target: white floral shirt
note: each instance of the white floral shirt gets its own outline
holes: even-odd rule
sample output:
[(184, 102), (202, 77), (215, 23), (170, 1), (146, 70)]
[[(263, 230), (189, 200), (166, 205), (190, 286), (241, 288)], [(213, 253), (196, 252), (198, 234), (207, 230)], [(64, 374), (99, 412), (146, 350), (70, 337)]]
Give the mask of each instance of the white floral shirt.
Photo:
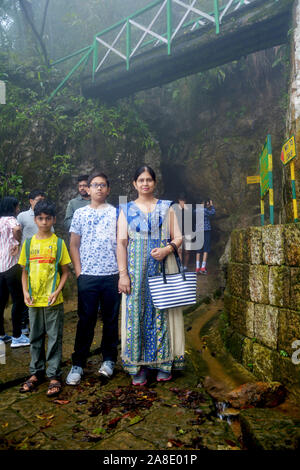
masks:
[(101, 276), (102, 275), (112, 275), (118, 273), (118, 268), (116, 254), (116, 248), (117, 244), (116, 240), (117, 226), (117, 209), (109, 204), (99, 209), (93, 209), (90, 205), (80, 208), (75, 211), (69, 231), (81, 236), (79, 254), (80, 252), (81, 274)]

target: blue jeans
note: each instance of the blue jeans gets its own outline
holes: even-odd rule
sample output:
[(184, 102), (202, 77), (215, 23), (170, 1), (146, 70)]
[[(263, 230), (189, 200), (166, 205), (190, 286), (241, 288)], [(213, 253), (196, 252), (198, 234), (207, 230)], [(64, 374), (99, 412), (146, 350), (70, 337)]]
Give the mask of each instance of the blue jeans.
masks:
[(101, 345), (101, 351), (104, 361), (108, 360), (116, 362), (117, 358), (118, 334), (118, 319), (121, 295), (118, 292), (118, 284), (119, 274), (114, 275), (103, 276), (85, 275), (80, 275), (77, 280), (78, 286), (78, 311), (79, 321), (78, 321), (74, 348), (74, 352), (72, 356), (73, 365), (84, 367), (86, 363), (94, 336), (94, 331), (97, 319), (98, 310), (100, 301), (101, 312), (103, 323), (103, 329)]

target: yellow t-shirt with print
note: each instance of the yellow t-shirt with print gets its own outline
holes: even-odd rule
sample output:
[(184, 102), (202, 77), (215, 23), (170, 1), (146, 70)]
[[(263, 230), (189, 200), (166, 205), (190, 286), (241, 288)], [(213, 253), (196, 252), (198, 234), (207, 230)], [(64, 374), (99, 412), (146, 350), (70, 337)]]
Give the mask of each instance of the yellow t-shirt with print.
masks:
[[(57, 247), (57, 237), (54, 233), (49, 239), (36, 239), (36, 235), (33, 236), (30, 244), (29, 273), (32, 292), (33, 303), (32, 307), (43, 307), (48, 306), (48, 298), (52, 291), (52, 287), (54, 278)], [(64, 241), (62, 241), (62, 247), (61, 256), (59, 261), (59, 265), (65, 265), (70, 263), (71, 261), (69, 254)], [(18, 263), (24, 267), (26, 264), (26, 243), (23, 244)], [(63, 302), (62, 290), (58, 296), (56, 302), (52, 305), (57, 305)], [(55, 290), (58, 286), (60, 281), (60, 276), (58, 271), (57, 276)]]

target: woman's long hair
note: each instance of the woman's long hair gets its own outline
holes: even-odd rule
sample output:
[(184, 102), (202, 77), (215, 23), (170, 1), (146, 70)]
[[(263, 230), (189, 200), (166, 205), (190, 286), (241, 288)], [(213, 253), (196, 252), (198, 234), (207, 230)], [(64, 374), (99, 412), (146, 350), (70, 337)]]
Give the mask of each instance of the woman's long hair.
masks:
[(5, 196), (0, 202), (0, 217), (3, 217), (12, 216), (16, 217), (16, 210), (19, 203), (17, 199), (15, 197), (9, 196)]

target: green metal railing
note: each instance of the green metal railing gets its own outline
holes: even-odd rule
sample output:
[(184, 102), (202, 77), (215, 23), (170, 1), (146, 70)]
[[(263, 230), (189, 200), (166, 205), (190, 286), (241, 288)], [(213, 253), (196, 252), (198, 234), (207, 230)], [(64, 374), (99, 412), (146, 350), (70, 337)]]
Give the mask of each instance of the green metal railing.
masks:
[[(212, 12), (208, 13), (200, 10), (198, 4), (204, 2), (200, 0), (190, 0), (189, 4), (185, 3), (188, 0), (156, 0), (122, 20), (96, 34), (92, 44), (73, 53), (51, 63), (51, 66), (57, 65), (61, 63), (69, 60), (83, 53), (83, 55), (57, 87), (51, 94), (48, 101), (51, 101), (57, 93), (80, 67), (85, 68), (92, 57), (92, 80), (94, 81), (95, 75), (104, 64), (111, 52), (120, 57), (125, 61), (127, 70), (130, 70), (130, 62), (132, 57), (137, 55), (136, 52), (149, 46), (154, 47), (159, 44), (165, 44), (167, 49), (167, 55), (171, 54), (172, 42), (177, 35), (185, 33), (188, 27), (192, 30), (206, 26), (210, 23), (215, 25), (216, 34), (219, 34), (222, 21), (224, 16), (244, 5), (255, 3), (256, 0), (210, 0)], [(158, 8), (158, 10), (150, 22), (147, 27), (137, 21), (142, 15)], [(163, 23), (165, 26), (165, 31), (159, 33), (153, 29), (156, 21), (164, 12), (165, 16)], [(179, 22), (175, 26), (175, 22), (174, 7), (179, 7), (185, 10), (183, 15)], [(142, 37), (137, 42), (134, 47), (132, 36), (133, 27), (139, 31), (143, 31)], [(114, 32), (118, 33), (111, 44), (105, 41), (103, 37)], [(124, 36), (123, 44), (126, 51), (119, 51), (114, 45)], [(106, 51), (102, 60), (98, 64), (99, 56), (99, 44), (101, 44)], [(194, 17), (186, 21), (189, 15)], [(148, 35), (153, 38), (145, 40)]]

